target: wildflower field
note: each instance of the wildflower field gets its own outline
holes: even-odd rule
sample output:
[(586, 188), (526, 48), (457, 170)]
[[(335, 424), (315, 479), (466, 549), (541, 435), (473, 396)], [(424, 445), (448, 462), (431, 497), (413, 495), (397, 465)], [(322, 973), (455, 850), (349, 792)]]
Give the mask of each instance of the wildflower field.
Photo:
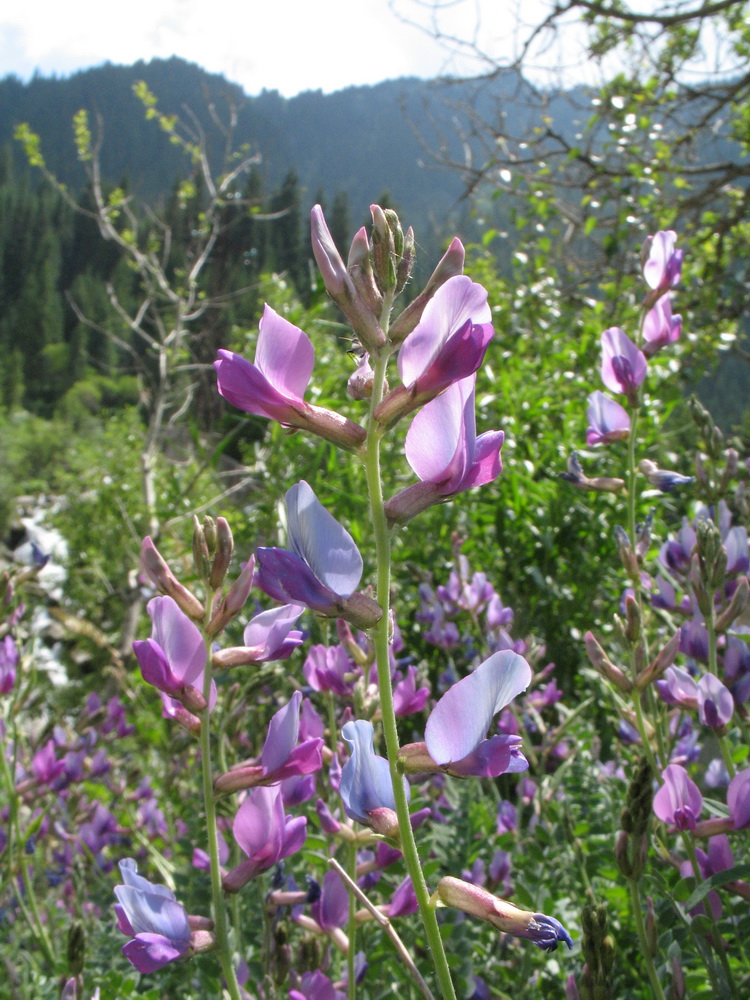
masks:
[[(37, 544), (3, 571), (0, 653), (2, 732), (2, 996), (17, 998), (380, 998), (741, 998), (748, 995), (750, 773), (747, 705), (750, 694), (747, 456), (728, 443), (700, 402), (681, 403), (676, 382), (687, 334), (677, 310), (691, 271), (675, 230), (655, 231), (628, 251), (629, 268), (606, 309), (593, 297), (544, 341), (547, 357), (535, 367), (536, 344), (522, 324), (555, 322), (554, 296), (535, 293), (530, 260), (517, 257), (515, 278), (504, 284), (488, 255), (454, 240), (423, 285), (400, 303), (413, 269), (416, 241), (392, 211), (372, 206), (372, 229), (356, 232), (345, 264), (316, 205), (311, 222), (313, 253), (330, 302), (305, 315), (280, 284), (271, 283), (259, 327), (217, 354), (213, 390), (263, 429), (244, 451), (255, 481), (243, 500), (225, 498), (169, 510), (187, 469), (162, 471), (153, 533), (126, 531), (137, 611), (130, 648), (118, 653), (106, 591), (90, 616), (74, 612), (76, 589), (61, 597), (44, 584), (59, 557)], [(65, 509), (55, 522), (77, 552), (96, 544), (114, 560), (124, 492), (137, 474), (127, 453), (135, 432), (119, 425), (105, 450), (78, 510)], [(47, 605), (94, 650), (92, 671), (67, 662), (65, 684), (55, 683), (44, 660), (39, 612)], [(340, 347), (345, 321), (351, 350)]]

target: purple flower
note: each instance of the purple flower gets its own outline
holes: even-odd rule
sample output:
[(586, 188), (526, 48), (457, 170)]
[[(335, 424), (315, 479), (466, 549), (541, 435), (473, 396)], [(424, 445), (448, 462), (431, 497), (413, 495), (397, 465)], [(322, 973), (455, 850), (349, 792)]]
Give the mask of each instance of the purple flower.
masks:
[(65, 758), (58, 760), (56, 756), (54, 739), (50, 739), (47, 743), (34, 754), (31, 763), (31, 772), (39, 785), (49, 785), (62, 774), (66, 766)]
[(167, 887), (153, 884), (137, 874), (137, 865), (133, 859), (124, 859), (119, 864), (120, 872), (125, 884), (116, 886), (114, 891), (119, 904), (115, 906), (119, 929), (134, 938), (121, 949), (126, 958), (142, 973), (152, 972), (181, 957), (188, 951), (190, 944), (190, 930), (187, 912)]
[(440, 700), (431, 713), (425, 729), (425, 743), (428, 754), (437, 765), (456, 775), (496, 776), (503, 773), (525, 770), (529, 765), (520, 751), (521, 737), (501, 735), (485, 738), (493, 718), (530, 684), (532, 674), (528, 663), (520, 656), (511, 651), (501, 651), (492, 655), (467, 676), (452, 686)]
[(353, 683), (356, 678), (356, 668), (343, 646), (339, 645), (331, 647), (320, 644), (310, 647), (303, 668), (303, 673), (308, 684), (316, 691), (331, 691), (342, 697), (350, 697)]
[(698, 702), (698, 686), (691, 676), (685, 671), (680, 668), (672, 666), (666, 669), (663, 680), (657, 680), (657, 688), (662, 698), (667, 704), (678, 705), (693, 710), (697, 708)]
[(331, 980), (320, 969), (312, 972), (304, 972), (300, 978), (299, 989), (289, 989), (290, 1000), (346, 1000), (346, 994), (335, 988)]
[(237, 843), (248, 858), (223, 877), (224, 891), (237, 892), (251, 879), (301, 848), (306, 838), (306, 817), (293, 818), (285, 815), (281, 791), (278, 785), (257, 787), (250, 790), (237, 812), (233, 825), (233, 833)]
[[(420, 389), (435, 388), (439, 392), (458, 379), (462, 379), (475, 372), (481, 363), (487, 345), (493, 334), (491, 323), (491, 311), (487, 301), (487, 290), (464, 275), (457, 275), (444, 283), (426, 305), (420, 321), (404, 342), (398, 357), (398, 370), (404, 384), (408, 389), (420, 384)], [(458, 369), (452, 376), (446, 369), (448, 360), (456, 360)]]
[(672, 316), (670, 299), (668, 295), (662, 295), (646, 315), (643, 322), (644, 354), (648, 357), (652, 356), (661, 348), (678, 340), (682, 331), (682, 317), (678, 315)]
[(214, 366), (217, 374), (218, 392), (232, 404), (246, 412), (278, 421), (281, 425), (306, 429), (345, 448), (357, 449), (365, 439), (365, 429), (334, 412), (307, 404), (303, 398), (311, 377), (314, 363), (314, 349), (307, 335), (266, 305), (260, 323), (254, 364), (234, 352), (220, 350)]
[(630, 432), (630, 418), (627, 412), (619, 403), (606, 397), (600, 390), (596, 390), (588, 398), (588, 405), (587, 418), (589, 422), (586, 441), (589, 446), (601, 443), (608, 444), (628, 437)]
[(287, 704), (273, 715), (258, 765), (241, 765), (217, 778), (215, 784), (217, 791), (226, 792), (261, 785), (274, 784), (291, 777), (312, 774), (321, 768), (323, 740), (319, 737), (310, 739), (298, 745), (299, 721), (302, 693), (296, 690)]
[(385, 911), (390, 918), (398, 917), (414, 913), (418, 910), (418, 902), (410, 876), (406, 876), (393, 893), (390, 903), (386, 905)]
[[(133, 648), (144, 679), (166, 695), (169, 700), (175, 699), (178, 703), (194, 711), (204, 709), (206, 705), (203, 695), (203, 681), (206, 662), (206, 647), (202, 636), (197, 627), (178, 606), (172, 597), (155, 597), (148, 603), (147, 609), (152, 621), (152, 634), (149, 640), (133, 642)], [(216, 689), (212, 680), (210, 700), (210, 709), (216, 702)]]
[(349, 914), (349, 897), (347, 889), (340, 876), (335, 870), (328, 870), (325, 875), (318, 900), (314, 903), (311, 909), (312, 916), (324, 931), (342, 927), (347, 923)]
[(405, 489), (387, 501), (386, 510), (390, 520), (403, 524), (427, 507), (450, 498), (473, 487), (488, 484), (500, 474), (502, 467), (500, 451), (504, 438), (503, 431), (488, 431), (476, 437), (475, 404), (475, 374), (448, 386), (441, 395), (429, 402), (417, 413), (406, 436), (405, 451), (407, 461), (421, 482)]
[(650, 288), (656, 291), (664, 292), (675, 286), (680, 281), (683, 257), (683, 251), (674, 249), (677, 236), (675, 231), (660, 231), (649, 237), (644, 245), (643, 254), (646, 258), (643, 264), (643, 272), (645, 281)]
[(655, 794), (653, 804), (654, 812), (660, 820), (681, 830), (694, 830), (703, 805), (701, 793), (682, 766), (678, 764), (669, 764), (662, 773), (663, 784)]
[(498, 806), (497, 813), (497, 831), (498, 835), (513, 832), (517, 827), (517, 811), (515, 806), (509, 800), (501, 800)]
[(229, 647), (214, 654), (213, 661), (216, 667), (229, 667), (241, 664), (260, 663), (285, 659), (303, 642), (303, 633), (291, 628), (305, 609), (301, 604), (287, 604), (260, 613), (252, 618), (246, 627), (243, 636), (244, 646)]
[(286, 425), (296, 426), (307, 405), (303, 399), (312, 374), (314, 363), (314, 349), (307, 335), (266, 305), (260, 323), (254, 364), (249, 362), (241, 356), (225, 350), (218, 351), (219, 359), (214, 364), (217, 375), (219, 393), (231, 403), (246, 412), (278, 421)]
[(437, 396), (451, 385), (474, 374), (481, 365), (488, 344), (494, 333), (491, 323), (491, 311), (487, 303), (487, 291), (461, 274), (448, 279), (435, 293), (426, 306), (419, 322), (405, 340), (398, 355), (398, 368), (403, 384), (390, 392), (374, 413), (381, 424), (389, 425)]
[(659, 469), (655, 462), (644, 458), (639, 464), (639, 468), (651, 485), (664, 493), (670, 493), (675, 491), (678, 487), (689, 484), (695, 481), (695, 477), (691, 476), (686, 476), (673, 471)]
[(601, 377), (606, 387), (616, 393), (624, 393), (632, 399), (646, 376), (647, 366), (646, 357), (619, 327), (613, 327), (606, 330), (601, 336), (602, 350)]
[(0, 642), (0, 695), (10, 694), (14, 686), (16, 677), (16, 668), (19, 658), (16, 645), (11, 635), (6, 635)]
[(417, 690), (416, 683), (416, 670), (415, 666), (409, 666), (406, 677), (395, 685), (393, 691), (394, 711), (397, 716), (403, 716), (422, 711), (430, 694), (430, 687), (422, 687)]
[(706, 673), (699, 681), (697, 687), (697, 698), (699, 717), (702, 723), (714, 729), (720, 729), (728, 723), (733, 715), (734, 701), (731, 693), (717, 677), (710, 673)]
[(736, 829), (743, 829), (750, 826), (750, 767), (738, 772), (730, 782), (727, 794), (727, 803), (730, 815)]
[[(342, 727), (342, 736), (350, 751), (350, 757), (343, 768), (339, 790), (347, 816), (365, 825), (373, 825), (373, 812), (387, 810), (394, 815), (390, 819), (394, 821), (396, 808), (388, 761), (374, 752), (372, 723), (365, 720), (352, 720)], [(401, 778), (408, 798), (409, 790), (406, 780)]]
[(291, 487), (286, 494), (289, 549), (261, 548), (257, 550), (258, 585), (275, 600), (299, 603), (328, 616), (345, 617), (359, 625), (363, 614), (366, 619), (366, 627), (371, 627), (380, 617), (380, 607), (364, 595), (355, 595), (356, 600), (347, 605), (361, 579), (363, 565), (361, 555), (351, 536), (320, 503), (308, 483), (303, 480)]

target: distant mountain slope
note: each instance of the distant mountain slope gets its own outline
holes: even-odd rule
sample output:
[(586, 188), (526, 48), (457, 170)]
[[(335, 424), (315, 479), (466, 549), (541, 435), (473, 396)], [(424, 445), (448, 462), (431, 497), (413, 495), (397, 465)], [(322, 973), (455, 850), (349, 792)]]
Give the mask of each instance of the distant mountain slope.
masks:
[[(220, 116), (230, 101), (238, 110), (237, 144), (247, 143), (262, 155), (262, 170), (267, 190), (279, 185), (288, 169), (294, 169), (310, 203), (322, 191), (330, 200), (336, 192), (346, 192), (354, 221), (364, 220), (369, 204), (388, 189), (394, 204), (404, 210), (406, 223), (414, 223), (426, 237), (425, 227), (440, 239), (465, 209), (456, 205), (463, 189), (458, 173), (435, 167), (408, 119), (446, 136), (453, 155), (462, 154), (450, 115), (433, 84), (407, 78), (367, 87), (354, 87), (329, 95), (311, 91), (287, 100), (274, 91), (265, 91), (256, 97), (247, 97), (239, 86), (178, 58), (125, 66), (106, 64), (65, 78), (36, 77), (26, 84), (11, 76), (0, 81), (0, 145), (10, 141), (16, 124), (25, 120), (42, 138), (44, 155), (51, 169), (69, 186), (79, 188), (84, 177), (76, 161), (71, 129), (71, 117), (81, 107), (102, 118), (104, 134), (101, 156), (104, 177), (116, 183), (126, 176), (132, 189), (152, 200), (163, 196), (186, 167), (185, 157), (167, 142), (154, 121), (146, 121), (143, 109), (131, 92), (134, 81), (144, 79), (165, 113), (183, 113), (188, 106), (199, 118), (216, 151), (221, 148), (221, 138), (206, 108), (213, 101)], [(429, 131), (428, 144), (437, 133)]]

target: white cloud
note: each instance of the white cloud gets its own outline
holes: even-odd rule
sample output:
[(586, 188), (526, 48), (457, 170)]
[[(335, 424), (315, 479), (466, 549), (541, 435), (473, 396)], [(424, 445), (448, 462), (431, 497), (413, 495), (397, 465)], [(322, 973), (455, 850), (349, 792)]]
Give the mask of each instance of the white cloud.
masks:
[(401, 23), (389, 10), (388, 0), (244, 0), (133, 0), (119, 9), (99, 0), (37, 0), (35, 4), (6, 6), (0, 16), (0, 66), (26, 79), (34, 72), (63, 74), (106, 61), (128, 64), (142, 58), (180, 56), (240, 83), (249, 93), (275, 88), (288, 96), (305, 89), (336, 90), (351, 84), (368, 83), (404, 75), (433, 76), (442, 70), (444, 54), (438, 45), (415, 28)]

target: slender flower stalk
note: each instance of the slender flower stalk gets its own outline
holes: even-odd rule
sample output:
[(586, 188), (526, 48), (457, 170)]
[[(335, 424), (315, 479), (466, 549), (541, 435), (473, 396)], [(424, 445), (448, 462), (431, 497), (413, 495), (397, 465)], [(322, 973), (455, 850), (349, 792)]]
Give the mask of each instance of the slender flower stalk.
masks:
[[(219, 853), (219, 844), (211, 758), (210, 712), (206, 710), (201, 713), (200, 741), (202, 772), (202, 784), (208, 843), (213, 917), (218, 945), (218, 952), (227, 990), (231, 1000), (242, 1000), (232, 955), (227, 917), (225, 909)], [(206, 615), (204, 621), (204, 631), (206, 650), (206, 662), (203, 693), (207, 705), (211, 691), (212, 657), (212, 640), (207, 631), (215, 594), (209, 590), (206, 596)]]
[[(383, 430), (373, 415), (383, 396), (388, 355), (382, 351), (373, 356), (373, 385), (368, 433), (365, 445), (365, 467), (373, 528), (377, 563), (377, 599), (383, 614), (373, 631), (383, 727), (405, 865), (414, 889), (444, 1000), (455, 1000), (455, 992), (444, 947), (440, 934), (435, 909), (431, 902), (418, 854), (410, 820), (408, 804), (403, 779), (398, 767), (399, 743), (393, 697), (389, 651), (391, 565), (390, 531), (385, 510), (381, 477), (380, 452)], [(387, 323), (391, 302), (389, 297), (384, 304), (381, 326)]]

